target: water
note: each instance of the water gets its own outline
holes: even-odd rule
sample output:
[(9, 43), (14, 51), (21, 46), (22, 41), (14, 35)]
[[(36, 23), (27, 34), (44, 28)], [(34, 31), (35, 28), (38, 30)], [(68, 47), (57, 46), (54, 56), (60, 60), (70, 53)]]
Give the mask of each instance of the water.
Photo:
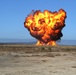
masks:
[[(0, 39), (0, 43), (12, 43), (10, 44), (15, 43), (29, 44), (34, 44), (38, 41), (34, 39)], [(76, 40), (62, 40), (59, 42), (56, 43), (59, 45), (76, 45)]]
[(0, 43), (5, 43), (10, 44), (8, 43), (12, 44), (14, 43), (17, 44), (17, 43), (24, 44), (32, 44), (36, 43), (36, 40), (32, 39), (0, 39)]
[(76, 40), (62, 40), (60, 42), (56, 42), (60, 45), (76, 45)]

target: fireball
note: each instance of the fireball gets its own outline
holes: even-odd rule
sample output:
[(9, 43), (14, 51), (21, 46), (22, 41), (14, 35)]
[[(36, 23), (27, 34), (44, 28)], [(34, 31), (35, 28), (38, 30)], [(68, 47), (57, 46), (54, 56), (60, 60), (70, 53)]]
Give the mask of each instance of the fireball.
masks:
[(44, 12), (39, 11), (41, 10), (33, 11), (32, 10), (32, 14), (29, 14), (26, 18), (24, 24), (25, 27), (29, 30), (31, 35), (37, 39), (38, 39), (37, 45), (46, 45), (44, 44), (49, 45), (56, 45), (56, 41), (60, 39), (63, 35), (61, 31), (65, 25), (66, 13), (63, 9), (61, 9), (57, 12), (53, 12), (46, 10), (44, 10)]

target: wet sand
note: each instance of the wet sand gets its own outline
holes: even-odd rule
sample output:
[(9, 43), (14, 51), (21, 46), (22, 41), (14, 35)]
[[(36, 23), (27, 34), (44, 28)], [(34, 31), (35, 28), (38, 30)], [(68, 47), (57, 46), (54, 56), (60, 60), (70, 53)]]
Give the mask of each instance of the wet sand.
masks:
[(76, 75), (76, 46), (37, 46), (33, 45), (19, 44), (0, 44), (0, 75)]

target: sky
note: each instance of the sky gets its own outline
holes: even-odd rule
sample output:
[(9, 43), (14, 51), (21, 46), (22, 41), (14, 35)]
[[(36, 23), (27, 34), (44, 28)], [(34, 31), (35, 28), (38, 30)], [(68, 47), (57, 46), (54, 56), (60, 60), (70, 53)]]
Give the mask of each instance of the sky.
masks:
[(33, 10), (42, 10), (40, 11), (48, 10), (54, 12), (54, 11), (58, 11), (60, 9), (64, 9), (66, 11), (67, 15), (67, 17), (65, 21), (66, 26), (64, 27), (62, 31), (63, 35), (64, 36), (60, 39), (75, 40), (76, 40), (76, 0), (0, 0), (0, 38), (16, 39), (33, 39), (35, 38), (31, 36), (28, 30), (24, 27), (24, 23), (25, 19), (29, 13)]

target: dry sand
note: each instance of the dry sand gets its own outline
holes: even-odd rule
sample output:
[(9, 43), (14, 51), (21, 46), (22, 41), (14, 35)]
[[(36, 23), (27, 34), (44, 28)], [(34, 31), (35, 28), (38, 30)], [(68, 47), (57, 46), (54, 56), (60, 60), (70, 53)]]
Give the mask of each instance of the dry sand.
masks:
[(50, 46), (36, 46), (32, 45), (18, 44), (1, 44), (0, 47), (0, 75), (76, 75), (76, 46), (54, 46), (56, 47)]

